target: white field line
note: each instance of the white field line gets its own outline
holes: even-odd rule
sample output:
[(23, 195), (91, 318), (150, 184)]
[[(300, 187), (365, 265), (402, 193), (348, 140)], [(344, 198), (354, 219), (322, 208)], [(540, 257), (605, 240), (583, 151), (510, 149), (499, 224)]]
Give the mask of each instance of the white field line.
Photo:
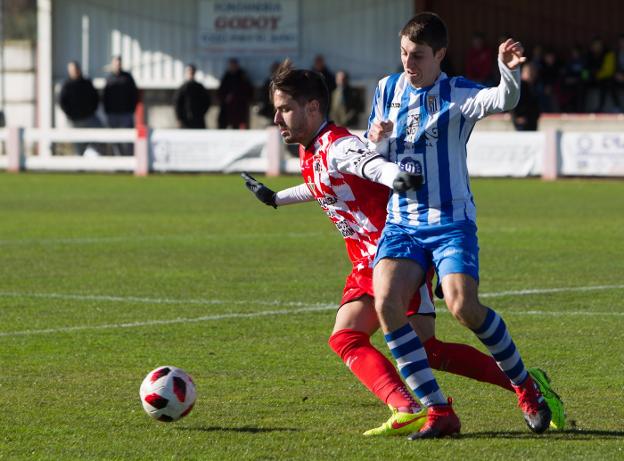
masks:
[[(200, 299), (181, 300), (162, 298), (153, 298), (109, 296), (45, 293), (34, 294), (11, 292), (0, 292), (0, 297), (27, 297), (92, 301), (126, 302), (135, 303), (167, 304), (240, 305), (290, 306), (295, 309), (288, 309), (241, 313), (228, 313), (188, 318), (180, 318), (111, 324), (91, 325), (82, 325), (56, 328), (7, 332), (0, 332), (0, 337), (28, 336), (33, 335), (59, 333), (87, 330), (120, 329), (137, 327), (186, 323), (193, 323), (238, 318), (249, 318), (335, 310), (337, 304), (309, 304), (298, 302), (260, 301), (245, 301), (237, 300), (233, 301)], [(624, 285), (602, 285), (596, 286), (524, 290), (484, 293), (479, 297), (524, 296), (534, 294), (539, 294), (617, 289), (623, 289)], [(499, 310), (507, 315), (554, 316), (613, 316), (620, 317), (624, 316), (624, 312), (553, 311), (535, 310), (523, 311)], [(446, 309), (441, 309), (437, 313), (447, 313)]]
[[(58, 293), (34, 293), (12, 292), (0, 292), (0, 297), (17, 297), (70, 300), (81, 301), (123, 302), (132, 303), (159, 304), (186, 305), (251, 305), (274, 306), (303, 307), (310, 306), (310, 303), (299, 302), (267, 301), (200, 299), (181, 299), (126, 296), (96, 295), (89, 295)], [(617, 285), (603, 285), (579, 287), (569, 287), (534, 289), (505, 291), (479, 294), (479, 298), (489, 298), (509, 296), (525, 296), (535, 294), (542, 294), (576, 292), (597, 291), (619, 289), (624, 289), (624, 284)]]

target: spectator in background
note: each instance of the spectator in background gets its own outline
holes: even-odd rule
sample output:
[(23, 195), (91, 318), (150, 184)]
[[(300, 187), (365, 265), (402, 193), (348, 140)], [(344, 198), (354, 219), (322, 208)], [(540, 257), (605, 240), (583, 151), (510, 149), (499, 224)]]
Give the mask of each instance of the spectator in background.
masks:
[[(134, 113), (139, 97), (138, 90), (132, 75), (128, 72), (122, 70), (122, 60), (120, 56), (113, 56), (111, 63), (111, 73), (107, 76), (103, 96), (103, 102), (108, 126), (112, 128), (134, 128)], [(132, 155), (132, 144), (122, 144), (113, 146), (116, 155)]]
[(341, 70), (336, 73), (335, 81), (336, 87), (331, 94), (330, 101), (330, 117), (333, 122), (341, 126), (354, 127), (358, 125), (359, 115), (363, 109), (363, 104), (362, 99), (358, 91), (350, 85), (348, 73)]
[(569, 56), (563, 67), (561, 83), (561, 111), (566, 112), (579, 113), (584, 112), (585, 88), (585, 82), (587, 78), (587, 71), (584, 59), (582, 55), (580, 46), (576, 45), (570, 49)]
[(217, 92), (220, 105), (220, 110), (218, 118), (218, 127), (221, 129), (229, 128), (238, 129), (248, 129), (249, 125), (250, 115), (249, 111), (253, 95), (253, 87), (247, 76), (246, 72), (240, 67), (238, 60), (230, 57), (226, 71), (222, 77), (220, 85)]
[(336, 87), (335, 78), (334, 74), (330, 71), (326, 64), (324, 57), (320, 54), (317, 54), (314, 59), (312, 69), (313, 70), (323, 75), (328, 88), (330, 96)]
[(539, 83), (541, 90), (541, 112), (551, 113), (559, 111), (559, 90), (561, 71), (557, 56), (553, 50), (547, 49), (544, 54), (541, 69), (538, 75)]
[[(68, 78), (63, 84), (60, 93), (59, 100), (60, 106), (67, 117), (71, 126), (75, 128), (99, 128), (103, 125), (95, 114), (99, 104), (99, 96), (91, 81), (83, 76), (80, 64), (76, 61), (70, 61), (67, 65), (67, 70)], [(87, 143), (74, 143), (74, 150), (76, 155), (83, 155), (87, 147)]]
[(493, 51), (486, 45), (484, 35), (478, 32), (473, 35), (471, 45), (466, 54), (465, 61), (465, 75), (467, 79), (486, 85), (492, 84), (493, 69), (493, 65), (495, 58)]
[(614, 85), (614, 89), (613, 93), (614, 97), (614, 101), (617, 107), (620, 112), (624, 111), (624, 102), (622, 98), (624, 90), (624, 34), (620, 34), (617, 40), (617, 45), (615, 53), (615, 64)]
[(272, 78), (280, 63), (276, 61), (272, 63), (270, 69), (268, 78), (264, 80), (260, 92), (258, 99), (258, 114), (264, 117), (270, 121), (270, 124), (273, 124), (274, 112), (273, 104), (270, 99), (270, 85)]
[(615, 52), (607, 50), (601, 38), (597, 37), (592, 40), (587, 58), (587, 65), (589, 77), (588, 80), (588, 89), (593, 89), (598, 91), (598, 104), (594, 109), (590, 107), (590, 112), (602, 112), (605, 108), (606, 98), (608, 93), (613, 94), (614, 87), (615, 65)]
[(528, 62), (522, 65), (521, 76), (521, 82), (520, 99), (517, 105), (511, 112), (513, 124), (517, 131), (536, 131), (538, 127), (538, 121), (540, 114), (539, 96), (536, 90), (537, 72), (535, 64)]
[(190, 129), (206, 129), (205, 119), (205, 115), (210, 105), (210, 97), (205, 87), (200, 83), (195, 80), (196, 68), (195, 64), (188, 64), (185, 69), (185, 82), (176, 92), (174, 98), (174, 104), (176, 116), (181, 128)]

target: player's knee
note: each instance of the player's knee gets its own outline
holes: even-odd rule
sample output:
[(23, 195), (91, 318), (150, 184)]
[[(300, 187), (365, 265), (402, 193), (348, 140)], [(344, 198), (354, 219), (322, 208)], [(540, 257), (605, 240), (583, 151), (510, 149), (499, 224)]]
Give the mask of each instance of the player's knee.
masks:
[(377, 314), (380, 318), (385, 318), (388, 313), (393, 312), (397, 309), (398, 303), (390, 297), (379, 296), (375, 298), (375, 310)]
[(328, 341), (330, 347), (342, 360), (349, 352), (358, 347), (361, 347), (370, 344), (370, 339), (368, 334), (356, 330), (348, 329), (344, 329), (336, 332), (331, 335)]
[(463, 325), (472, 329), (477, 328), (481, 325), (479, 321), (481, 319), (482, 315), (483, 306), (481, 306), (477, 299), (473, 299), (462, 293), (448, 299), (447, 300), (447, 305), (452, 315)]

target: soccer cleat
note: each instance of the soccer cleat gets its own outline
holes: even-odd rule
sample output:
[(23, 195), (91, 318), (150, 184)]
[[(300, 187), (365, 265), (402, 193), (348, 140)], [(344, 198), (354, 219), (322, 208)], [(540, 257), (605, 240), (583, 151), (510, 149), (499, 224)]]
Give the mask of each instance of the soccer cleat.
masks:
[(459, 434), (461, 428), (461, 424), (459, 419), (452, 408), (452, 399), (449, 397), (447, 405), (437, 405), (428, 408), (427, 419), (423, 427), (417, 432), (415, 432), (408, 437), (409, 440), (440, 438)]
[(550, 379), (546, 373), (546, 372), (539, 368), (529, 368), (528, 371), (531, 376), (538, 386), (552, 414), (551, 418), (550, 427), (557, 430), (562, 430), (565, 428), (566, 418), (564, 403), (560, 397), (552, 388), (550, 384)]
[(405, 435), (420, 430), (426, 419), (426, 409), (422, 409), (416, 413), (410, 413), (400, 412), (393, 407), (389, 406), (392, 411), (392, 416), (382, 425), (364, 432), (363, 436), (384, 436)]
[(544, 397), (532, 377), (529, 374), (524, 383), (519, 386), (513, 386), (518, 398), (518, 405), (521, 409), (526, 423), (530, 430), (536, 433), (542, 433), (547, 430), (550, 424), (552, 415)]

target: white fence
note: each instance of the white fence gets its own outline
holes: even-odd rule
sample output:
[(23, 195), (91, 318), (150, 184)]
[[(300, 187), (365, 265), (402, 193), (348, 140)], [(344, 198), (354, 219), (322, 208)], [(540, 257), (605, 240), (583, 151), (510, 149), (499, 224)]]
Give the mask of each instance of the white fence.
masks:
[[(10, 127), (0, 130), (0, 142), (4, 143), (6, 155), (0, 155), (0, 168), (15, 172), (27, 170), (50, 171), (64, 171), (133, 172), (137, 175), (145, 175), (151, 172), (233, 172), (246, 171), (273, 174), (300, 172), (298, 159), (288, 154), (275, 127), (259, 130), (179, 130), (121, 129), (59, 129), (45, 130)], [(560, 176), (593, 176), (624, 177), (624, 132), (565, 132), (550, 130), (537, 132), (474, 132), (468, 144), (468, 166), (471, 176), (504, 177), (540, 176), (551, 179)], [(134, 156), (26, 155), (26, 145), (39, 144), (41, 152), (49, 152), (49, 143), (133, 143)]]

